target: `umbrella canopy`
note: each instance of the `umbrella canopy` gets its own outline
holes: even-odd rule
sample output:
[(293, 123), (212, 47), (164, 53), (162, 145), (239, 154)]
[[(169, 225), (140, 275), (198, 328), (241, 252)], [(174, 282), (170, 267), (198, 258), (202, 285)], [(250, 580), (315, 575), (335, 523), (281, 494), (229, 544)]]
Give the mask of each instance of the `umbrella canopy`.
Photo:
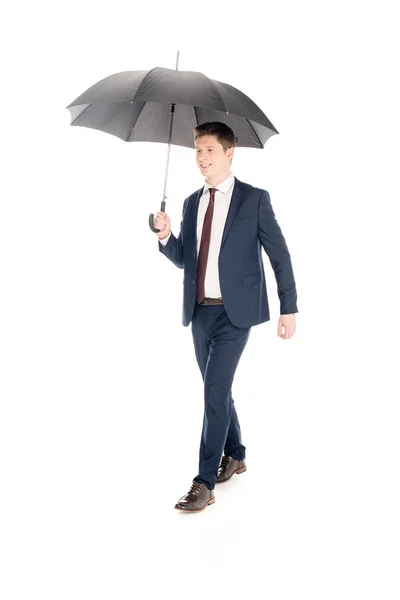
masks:
[[(168, 148), (163, 197), (160, 210), (164, 213), (170, 148), (172, 144), (194, 148), (193, 129), (200, 124), (211, 121), (218, 121), (226, 124), (235, 132), (235, 146), (255, 148), (262, 148), (270, 136), (279, 133), (263, 112), (249, 97), (233, 86), (209, 78), (201, 73), (192, 71), (178, 71), (179, 50), (175, 70), (158, 67), (148, 70), (124, 71), (105, 78), (89, 88), (68, 106), (72, 118), (71, 125), (93, 128), (116, 136), (128, 142), (139, 141), (168, 143)], [(152, 231), (159, 232), (154, 226), (154, 213), (149, 215), (149, 226)]]
[[(67, 106), (71, 115), (71, 125), (93, 128), (116, 136), (127, 142), (139, 141), (169, 143), (194, 148), (193, 128), (205, 122), (216, 121), (226, 123), (234, 132), (237, 139), (236, 146), (255, 148), (262, 148), (268, 139), (278, 132), (263, 112), (249, 97), (233, 86), (209, 78), (199, 72), (177, 70), (158, 67), (148, 70), (124, 71), (105, 78), (92, 86)], [(173, 129), (170, 136), (169, 127), (170, 123), (171, 105), (175, 105)]]

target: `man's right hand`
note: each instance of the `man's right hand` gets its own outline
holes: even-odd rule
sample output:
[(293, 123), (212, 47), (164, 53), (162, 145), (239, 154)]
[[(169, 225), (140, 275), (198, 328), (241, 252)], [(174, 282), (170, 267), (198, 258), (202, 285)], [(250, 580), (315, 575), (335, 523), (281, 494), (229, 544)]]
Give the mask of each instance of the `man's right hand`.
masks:
[(157, 236), (160, 240), (165, 239), (170, 234), (171, 230), (170, 217), (164, 212), (157, 212), (153, 220), (154, 226), (161, 231), (155, 232)]

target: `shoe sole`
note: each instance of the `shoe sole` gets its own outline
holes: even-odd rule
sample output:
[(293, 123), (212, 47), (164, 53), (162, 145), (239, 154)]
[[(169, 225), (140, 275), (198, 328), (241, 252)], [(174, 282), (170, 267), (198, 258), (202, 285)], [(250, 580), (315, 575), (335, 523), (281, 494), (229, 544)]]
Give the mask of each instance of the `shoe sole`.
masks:
[(205, 504), (203, 508), (194, 510), (182, 508), (177, 506), (174, 507), (175, 509), (180, 510), (184, 512), (191, 513), (195, 513), (202, 512), (207, 506), (212, 504), (215, 503), (215, 497), (213, 497)]
[(231, 475), (228, 478), (220, 480), (217, 480), (216, 483), (223, 483), (230, 480), (231, 477), (235, 474), (240, 474), (246, 471), (248, 467), (244, 466), (239, 469), (235, 471), (233, 471)]

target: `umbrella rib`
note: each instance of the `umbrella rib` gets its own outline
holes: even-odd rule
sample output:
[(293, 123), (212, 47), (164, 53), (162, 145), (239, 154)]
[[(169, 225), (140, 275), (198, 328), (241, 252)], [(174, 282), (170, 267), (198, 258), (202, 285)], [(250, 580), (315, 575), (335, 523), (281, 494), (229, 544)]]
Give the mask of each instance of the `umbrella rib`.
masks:
[[(72, 122), (71, 120), (71, 126), (78, 118), (79, 117), (94, 103), (90, 102), (73, 120)], [(77, 106), (76, 104), (75, 106)]]
[(132, 102), (135, 98), (135, 97), (142, 87), (144, 82), (151, 72), (157, 69), (157, 67), (153, 67), (155, 68), (150, 69), (142, 79), (132, 99)]
[(228, 112), (226, 104), (219, 92), (215, 85), (213, 80), (208, 78), (211, 82), (220, 99), (224, 105), (226, 110), (226, 112)]
[(146, 104), (146, 102), (143, 102), (143, 106), (142, 107), (138, 113), (136, 118), (133, 123), (128, 135), (127, 139), (124, 141), (128, 141), (132, 133), (133, 129), (136, 124), (138, 119)]
[[(147, 78), (150, 73), (156, 69), (156, 67), (154, 68), (149, 70), (143, 78), (138, 87), (131, 101), (132, 104), (136, 96), (140, 89), (143, 85), (144, 80)], [(131, 135), (133, 129), (144, 107), (146, 103), (146, 101), (145, 101), (134, 122), (129, 132), (129, 134), (126, 140), (124, 141), (127, 141)]]
[(250, 126), (254, 133), (256, 137), (260, 144), (260, 147), (263, 148), (263, 145), (260, 139), (251, 123), (249, 119), (246, 119), (246, 120)]

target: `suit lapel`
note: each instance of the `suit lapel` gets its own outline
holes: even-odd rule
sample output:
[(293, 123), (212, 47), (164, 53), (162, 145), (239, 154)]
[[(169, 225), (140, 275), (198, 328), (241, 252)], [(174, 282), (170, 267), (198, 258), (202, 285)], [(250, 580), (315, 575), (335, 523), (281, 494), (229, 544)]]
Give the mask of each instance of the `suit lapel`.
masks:
[(230, 204), (223, 233), (221, 244), (221, 250), (229, 233), (231, 227), (233, 223), (243, 198), (243, 188), (241, 183), (235, 176), (235, 183), (233, 192)]
[(194, 202), (193, 201), (191, 205), (189, 201), (188, 211), (190, 206), (191, 213), (189, 215), (188, 221), (190, 229), (186, 238), (184, 238), (190, 240), (192, 248), (195, 263), (197, 263), (197, 220), (199, 204), (201, 198), (203, 194), (204, 186), (196, 194)]

